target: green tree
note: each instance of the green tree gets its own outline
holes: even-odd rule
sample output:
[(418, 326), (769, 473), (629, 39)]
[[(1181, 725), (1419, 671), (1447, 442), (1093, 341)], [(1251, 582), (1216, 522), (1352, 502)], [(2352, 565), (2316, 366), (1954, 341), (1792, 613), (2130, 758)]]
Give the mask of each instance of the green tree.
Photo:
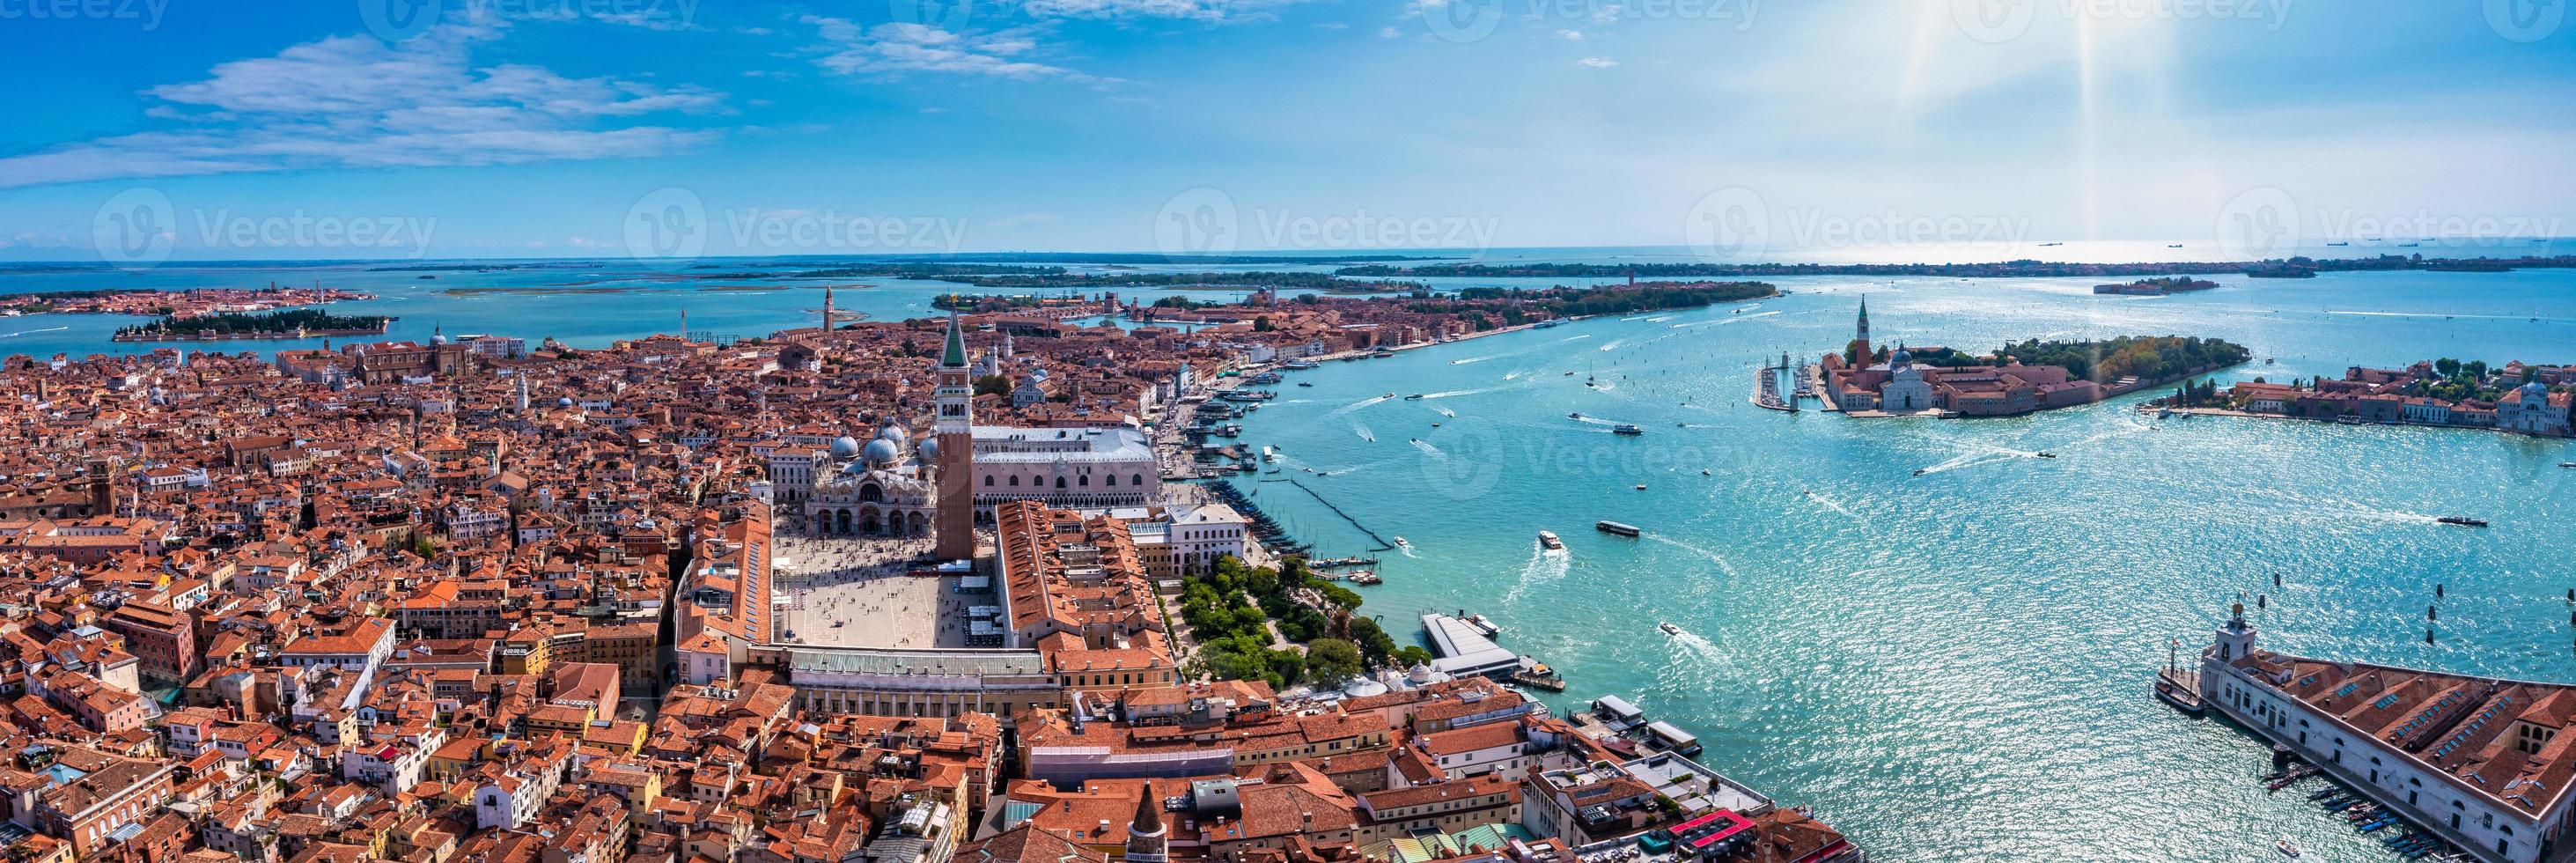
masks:
[(1305, 667), (1311, 679), (1319, 685), (1336, 686), (1349, 679), (1358, 676), (1363, 669), (1363, 661), (1357, 646), (1347, 640), (1322, 638), (1309, 643), (1305, 658)]

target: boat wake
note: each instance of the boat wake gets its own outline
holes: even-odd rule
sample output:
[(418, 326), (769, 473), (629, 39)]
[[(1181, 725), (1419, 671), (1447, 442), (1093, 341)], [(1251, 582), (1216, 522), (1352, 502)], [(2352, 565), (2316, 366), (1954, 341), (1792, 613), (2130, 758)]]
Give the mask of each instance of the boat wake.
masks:
[(1392, 396), (1380, 396), (1365, 399), (1337, 408), (1326, 415), (1327, 418), (1343, 416), (1360, 409), (1390, 400)]
[(1498, 358), (1503, 355), (1490, 355), (1486, 356), (1465, 358), (1450, 361), (1448, 365), (1463, 365), (1476, 363)]
[(1712, 550), (1653, 532), (1643, 533), (1644, 539), (1680, 548), (1708, 558), (1730, 577), (1738, 575), (1737, 571), (1721, 556)]
[(1630, 424), (1615, 420), (1588, 415), (1575, 418), (1578, 422), (1606, 427), (1612, 427)]
[(28, 334), (56, 332), (67, 330), (68, 326), (60, 326), (51, 328), (23, 331), (0, 334), (0, 338), (14, 338)]
[(1702, 662), (1718, 666), (1731, 666), (1734, 660), (1726, 648), (1702, 636), (1676, 625), (1678, 632), (1669, 636), (1669, 640), (1683, 651)]
[(1535, 548), (1532, 557), (1526, 562), (1518, 580), (1503, 596), (1504, 603), (1513, 603), (1528, 589), (1552, 583), (1564, 578), (1570, 570), (1571, 556), (1569, 551)]
[(1502, 387), (1488, 387), (1463, 390), (1428, 393), (1421, 396), (1424, 400), (1456, 397), (1481, 394), (1496, 391)]
[(2028, 457), (2016, 452), (2004, 451), (1982, 450), (1959, 455), (1944, 462), (1917, 470), (1916, 475), (1928, 475), (1998, 463)]
[(1848, 508), (1840, 502), (1829, 496), (1809, 490), (1806, 495), (1809, 499), (1833, 511), (1856, 520), (1865, 520), (1862, 516)]
[(1620, 347), (1624, 344), (1624, 340), (1615, 340), (1599, 346), (1598, 350), (1605, 352), (1611, 351)]
[(1359, 437), (1366, 441), (1374, 443), (1377, 439), (1372, 430), (1362, 424), (1354, 422), (1351, 427), (1352, 431)]
[(1570, 336), (1560, 340), (1560, 342), (1568, 342), (1592, 338), (1592, 334), (1580, 334), (1578, 335)]
[(1771, 310), (1748, 315), (1733, 316), (1717, 322), (1723, 324), (1732, 323), (1782, 314), (1780, 310)]
[(1427, 454), (1445, 460), (1446, 454), (1430, 443), (1417, 439), (1409, 441), (1413, 446)]
[(1502, 379), (1506, 381), (1516, 380), (1530, 373), (1530, 370), (1516, 370), (1505, 374)]
[(1435, 406), (1433, 406), (1429, 409), (1446, 417), (1454, 418), (1457, 414), (1452, 410)]
[(1648, 322), (1661, 322), (1670, 320), (1673, 316), (1669, 315), (1664, 315), (1662, 316), (1658, 316), (1645, 318), (1644, 320)]

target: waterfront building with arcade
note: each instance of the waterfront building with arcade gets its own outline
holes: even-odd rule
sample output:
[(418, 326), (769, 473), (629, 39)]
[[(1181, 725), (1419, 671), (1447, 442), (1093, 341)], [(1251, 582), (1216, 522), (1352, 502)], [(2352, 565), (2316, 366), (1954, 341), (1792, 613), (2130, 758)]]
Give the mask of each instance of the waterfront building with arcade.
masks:
[(2571, 811), (2570, 783), (2576, 781), (2576, 735), (2564, 734), (2576, 720), (2576, 685), (2491, 678), (2293, 655), (2264, 649), (2240, 602), (2201, 655), (2198, 683), (2201, 701), (2414, 825), (2483, 861), (2510, 863), (2564, 859)]

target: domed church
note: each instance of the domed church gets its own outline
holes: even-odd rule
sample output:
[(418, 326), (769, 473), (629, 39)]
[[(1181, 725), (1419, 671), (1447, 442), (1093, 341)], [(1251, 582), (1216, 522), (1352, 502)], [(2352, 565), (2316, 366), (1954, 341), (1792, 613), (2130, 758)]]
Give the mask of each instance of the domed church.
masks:
[(803, 504), (811, 534), (818, 536), (930, 536), (936, 503), (936, 449), (931, 441), (908, 447), (908, 434), (890, 422), (864, 444), (845, 436), (831, 445), (832, 469)]

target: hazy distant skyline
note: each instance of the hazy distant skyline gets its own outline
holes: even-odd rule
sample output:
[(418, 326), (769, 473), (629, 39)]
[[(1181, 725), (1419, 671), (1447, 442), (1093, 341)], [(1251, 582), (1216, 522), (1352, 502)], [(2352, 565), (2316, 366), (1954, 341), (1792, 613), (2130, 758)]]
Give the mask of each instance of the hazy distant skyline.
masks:
[(2576, 29), (2559, 2), (2362, 3), (2008, 0), (1788, 4), (1755, 0), (905, 0), (796, 4), (612, 0), (294, 2), (211, 6), (154, 0), (0, 2), (0, 65), (20, 84), (0, 136), (0, 260), (269, 259), (861, 254), (1038, 249), (1163, 252), (1646, 245), (1773, 257), (1802, 247), (2169, 239), (2258, 254), (2279, 241), (2471, 234), (2516, 237), (2576, 233)]

